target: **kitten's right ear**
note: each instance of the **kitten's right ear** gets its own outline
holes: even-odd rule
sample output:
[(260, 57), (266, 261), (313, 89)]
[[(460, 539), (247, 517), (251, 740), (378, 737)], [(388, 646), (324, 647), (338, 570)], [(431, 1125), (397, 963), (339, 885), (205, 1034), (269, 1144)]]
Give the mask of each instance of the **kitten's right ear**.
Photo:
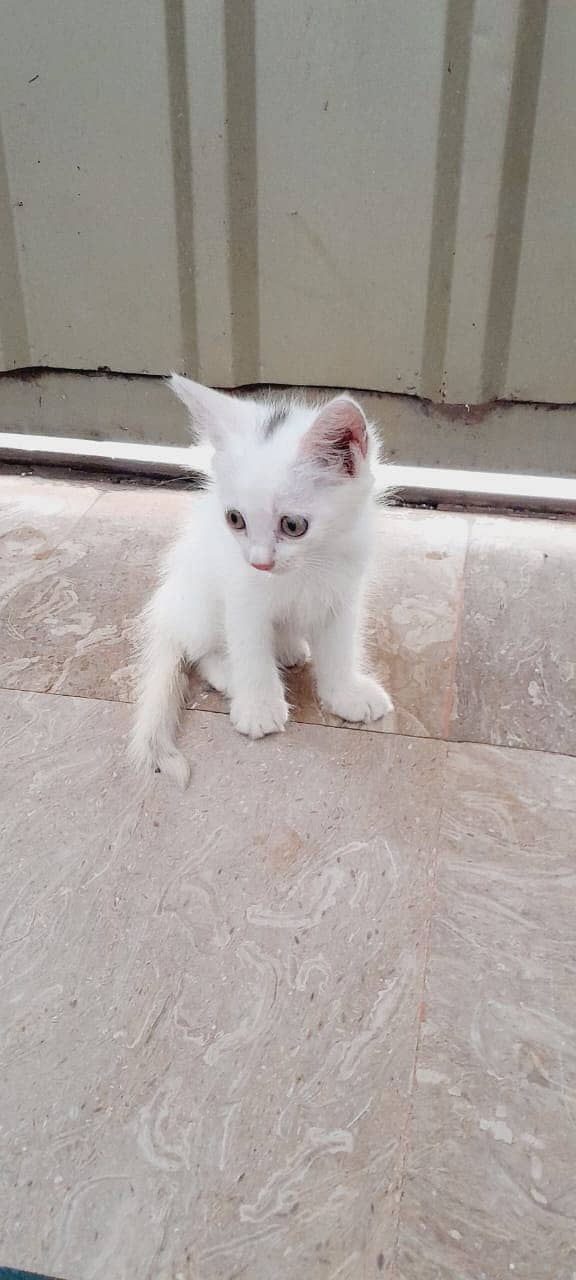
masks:
[(359, 467), (367, 462), (369, 447), (368, 427), (362, 408), (347, 393), (334, 398), (321, 409), (302, 441), (300, 449), (303, 455), (312, 458), (335, 474), (355, 476)]
[(245, 405), (238, 398), (219, 392), (173, 372), (168, 379), (168, 386), (183, 403), (189, 411), (194, 428), (202, 435), (208, 438), (215, 448), (223, 446), (227, 436), (241, 424), (245, 415)]

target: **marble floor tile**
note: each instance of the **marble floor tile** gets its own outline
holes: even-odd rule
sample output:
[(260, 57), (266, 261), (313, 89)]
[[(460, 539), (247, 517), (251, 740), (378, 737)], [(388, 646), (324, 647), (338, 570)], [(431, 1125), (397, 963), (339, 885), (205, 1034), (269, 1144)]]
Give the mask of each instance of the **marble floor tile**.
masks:
[(160, 566), (162, 553), (175, 538), (187, 514), (198, 499), (198, 494), (176, 488), (167, 481), (156, 486), (118, 485), (102, 493), (99, 499), (76, 529), (76, 540), (82, 549), (85, 569), (89, 570), (94, 566), (100, 568), (112, 560), (121, 561), (126, 570), (146, 570), (155, 578)]
[(481, 517), (474, 522), (467, 561), (462, 630), (458, 653), (455, 700), (450, 736), (457, 740), (472, 740), (576, 755), (576, 651), (574, 641), (574, 608), (576, 596), (576, 521), (564, 521)]
[[(45, 524), (33, 523), (38, 537), (39, 526), (49, 541), (42, 541), (40, 554), (8, 556), (0, 562), (0, 687), (124, 700), (133, 698), (134, 674), (133, 623), (152, 591), (163, 547), (169, 542), (189, 502), (188, 494), (147, 488), (119, 487), (99, 491), (80, 484), (26, 480), (23, 489), (25, 512), (30, 483), (33, 507), (40, 506)], [(22, 508), (15, 502), (8, 507), (14, 527), (11, 536), (19, 549), (23, 542), (18, 522)]]
[(573, 1280), (576, 1270), (576, 935), (574, 926), (576, 893), (576, 760), (468, 744), (450, 748), (439, 844), (439, 870), (416, 1080), (410, 1148), (402, 1204), (398, 1277), (402, 1280), (549, 1280)]
[(194, 762), (193, 783), (183, 796), (158, 776), (145, 792), (124, 767), (129, 708), (112, 703), (11, 692), (0, 693), (3, 784), (0, 794), (0, 1115), (3, 1151), (0, 1167), (0, 1236), (3, 1261), (77, 1280), (153, 1280), (314, 1279), (389, 1275), (397, 1223), (398, 1189), (415, 1049), (434, 846), (446, 752), (445, 744), (295, 724), (281, 737), (252, 745), (231, 732), (225, 718), (196, 712), (186, 717), (185, 748)]
[(92, 557), (89, 569), (78, 555), (78, 544), (74, 538), (67, 538), (31, 572), (5, 576), (0, 594), (0, 687), (78, 695), (125, 701), (133, 698), (134, 676), (133, 624), (152, 589), (153, 576), (150, 570), (132, 569), (127, 572), (125, 563), (112, 557)]
[(128, 619), (147, 595), (150, 574), (144, 583), (136, 570), (130, 577), (114, 557), (101, 555), (98, 572), (85, 573), (86, 545), (80, 538), (79, 529), (102, 498), (102, 490), (88, 484), (0, 474), (0, 686), (39, 690), (60, 689), (66, 692), (95, 693), (113, 697), (125, 694), (122, 673), (128, 661)]
[(366, 633), (368, 659), (372, 668), (391, 692), (395, 706), (398, 731), (420, 736), (445, 737), (451, 707), (465, 559), (469, 527), (468, 517), (456, 514), (419, 511), (393, 510), (381, 513), (374, 581), (368, 602)]
[(94, 484), (53, 480), (10, 473), (0, 473), (0, 596), (7, 580), (18, 574), (23, 577), (38, 563), (50, 558), (54, 550), (75, 528), (82, 517), (101, 496), (100, 491)]

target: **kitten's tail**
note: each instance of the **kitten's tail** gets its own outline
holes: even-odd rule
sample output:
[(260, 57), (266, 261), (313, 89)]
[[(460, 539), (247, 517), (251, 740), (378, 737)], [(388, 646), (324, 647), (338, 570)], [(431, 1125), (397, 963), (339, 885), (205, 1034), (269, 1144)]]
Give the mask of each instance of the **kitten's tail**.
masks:
[(191, 774), (188, 762), (175, 745), (177, 730), (184, 704), (187, 685), (182, 649), (170, 635), (166, 634), (155, 606), (158, 602), (154, 599), (141, 620), (142, 633), (139, 642), (140, 650), (137, 709), (129, 749), (130, 758), (138, 769), (148, 772), (160, 772), (168, 775), (184, 790)]

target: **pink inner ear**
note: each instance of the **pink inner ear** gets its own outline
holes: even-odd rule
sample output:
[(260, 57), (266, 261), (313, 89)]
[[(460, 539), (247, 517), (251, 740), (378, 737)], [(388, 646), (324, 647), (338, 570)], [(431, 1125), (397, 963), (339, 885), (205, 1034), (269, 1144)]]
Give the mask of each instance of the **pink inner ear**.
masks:
[(368, 445), (368, 437), (366, 424), (362, 411), (357, 404), (348, 398), (342, 397), (331, 402), (321, 411), (302, 442), (302, 449), (306, 454), (315, 456), (320, 460), (350, 475), (354, 475), (356, 470), (354, 450), (358, 449), (363, 457), (367, 457)]
[(361, 452), (363, 457), (367, 456), (368, 440), (366, 426), (365, 422), (362, 416), (354, 418), (350, 425), (348, 431), (350, 443), (351, 441), (358, 447)]

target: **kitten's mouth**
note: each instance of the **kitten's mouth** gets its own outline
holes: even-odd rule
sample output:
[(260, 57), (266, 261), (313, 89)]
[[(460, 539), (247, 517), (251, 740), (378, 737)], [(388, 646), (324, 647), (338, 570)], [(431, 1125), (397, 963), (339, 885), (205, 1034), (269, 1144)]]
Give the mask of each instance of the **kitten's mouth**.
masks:
[(261, 566), (250, 563), (250, 567), (259, 571), (259, 574), (264, 582), (267, 578), (272, 579), (283, 575), (288, 571), (289, 566), (282, 562), (277, 561), (269, 568), (264, 568)]

